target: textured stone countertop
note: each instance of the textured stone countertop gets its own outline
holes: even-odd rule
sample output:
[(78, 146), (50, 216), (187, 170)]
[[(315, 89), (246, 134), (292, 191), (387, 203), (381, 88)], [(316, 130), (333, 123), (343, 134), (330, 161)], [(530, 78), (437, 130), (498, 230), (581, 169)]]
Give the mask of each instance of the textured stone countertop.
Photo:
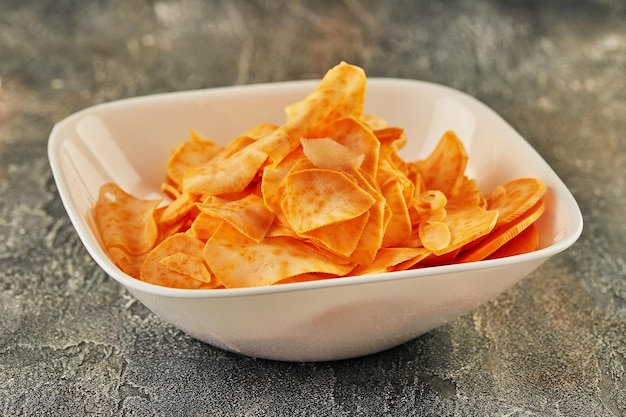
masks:
[[(554, 1), (483, 0), (425, 1), (204, 1), (196, 0), (102, 1), (7, 0), (0, 2), (0, 416), (82, 415), (167, 416), (626, 416), (626, 23), (626, 6), (622, 0)], [(94, 264), (79, 240), (58, 197), (45, 150), (52, 125), (71, 113), (94, 104), (137, 95), (229, 85), (316, 78), (342, 59), (364, 68), (369, 76), (419, 79), (448, 85), (473, 95), (497, 111), (535, 147), (570, 188), (583, 212), (585, 228), (579, 241), (505, 293), (464, 316), (396, 348), (367, 357), (328, 363), (281, 363), (245, 357), (223, 351), (190, 338), (152, 314)]]

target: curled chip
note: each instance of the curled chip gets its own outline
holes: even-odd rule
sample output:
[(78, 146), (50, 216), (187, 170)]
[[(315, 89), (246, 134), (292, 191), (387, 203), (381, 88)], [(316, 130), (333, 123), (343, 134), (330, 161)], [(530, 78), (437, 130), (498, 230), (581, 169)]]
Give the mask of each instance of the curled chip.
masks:
[(363, 114), (366, 78), (362, 69), (343, 62), (330, 70), (310, 94), (285, 108), (287, 118), (283, 125), (262, 124), (250, 127), (223, 147), (191, 130), (189, 139), (173, 149), (165, 170), (162, 201), (137, 199), (113, 184), (103, 184), (93, 212), (102, 243), (114, 263), (124, 272), (146, 282), (163, 286), (194, 289), (212, 289), (263, 286), (403, 270), (510, 256), (535, 250), (539, 244), (539, 230), (535, 225), (547, 207), (543, 199), (547, 188), (538, 178), (522, 178), (509, 181), (484, 194), (465, 172), (469, 158), (463, 144), (452, 130), (445, 133), (430, 155), (421, 160), (406, 161), (398, 154), (408, 139), (402, 127), (392, 126), (380, 116)]
[(149, 253), (142, 265), (139, 278), (144, 281), (163, 286), (186, 288), (211, 288), (216, 287), (217, 283), (213, 277), (203, 257), (203, 242), (189, 234), (183, 233), (178, 233), (164, 240)]
[(109, 183), (101, 186), (94, 213), (98, 223), (103, 244), (107, 248), (117, 248), (129, 256), (145, 254), (154, 247), (158, 238), (158, 229), (154, 214), (159, 201), (148, 201), (139, 199), (127, 193), (114, 184)]

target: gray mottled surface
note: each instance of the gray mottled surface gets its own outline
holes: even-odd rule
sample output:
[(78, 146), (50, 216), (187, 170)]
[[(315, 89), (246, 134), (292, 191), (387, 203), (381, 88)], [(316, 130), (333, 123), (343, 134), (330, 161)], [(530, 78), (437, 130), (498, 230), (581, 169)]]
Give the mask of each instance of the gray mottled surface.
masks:
[[(0, 415), (248, 416), (299, 415), (336, 416), (626, 416), (626, 194), (626, 6), (621, 0), (483, 1), (252, 1), (148, 0), (144, 1), (2, 0), (0, 8)], [(495, 109), (530, 141), (570, 187), (584, 212), (585, 229), (579, 242), (500, 297), (468, 315), (397, 348), (373, 356), (334, 363), (298, 364), (271, 362), (237, 356), (193, 340), (155, 317), (94, 265), (75, 234), (56, 193), (46, 155), (47, 138), (53, 123), (77, 110), (96, 103), (143, 94), (217, 86), (318, 77), (341, 59), (362, 66), (370, 76), (406, 77), (442, 83), (469, 92)]]

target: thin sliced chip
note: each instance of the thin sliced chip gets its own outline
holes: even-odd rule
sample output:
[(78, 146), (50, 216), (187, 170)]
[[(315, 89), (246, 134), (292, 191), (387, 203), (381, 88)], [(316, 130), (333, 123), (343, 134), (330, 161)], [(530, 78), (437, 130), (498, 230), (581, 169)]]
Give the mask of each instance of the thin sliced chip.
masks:
[(202, 258), (182, 252), (177, 252), (175, 253), (164, 257), (159, 261), (160, 265), (173, 272), (184, 275), (207, 284), (212, 282), (211, 274), (208, 269)]
[(468, 207), (478, 207), (488, 209), (492, 209), (487, 207), (485, 197), (479, 189), (475, 180), (464, 177), (457, 193), (449, 199), (446, 205), (447, 209), (452, 209), (456, 208), (461, 209)]
[(421, 175), (427, 188), (441, 191), (448, 197), (454, 196), (458, 192), (465, 177), (464, 173), (467, 163), (468, 156), (463, 144), (453, 131), (448, 131), (443, 136), (431, 154), (425, 160), (419, 160), (414, 163)]
[(308, 139), (302, 138), (301, 142), (304, 154), (317, 168), (336, 170), (342, 170), (350, 168), (359, 168), (363, 162), (365, 154), (357, 152), (337, 142), (331, 138), (324, 138)]
[(450, 230), (444, 221), (435, 221), (433, 222), (426, 222), (420, 223), (419, 228), (418, 228), (420, 240), (425, 248), (434, 253), (444, 250), (450, 245), (452, 237)]
[(262, 198), (254, 194), (250, 194), (237, 200), (229, 201), (218, 199), (213, 199), (211, 203), (201, 203), (197, 205), (201, 212), (212, 215), (226, 221), (232, 226), (247, 237), (258, 242), (262, 240), (269, 229), (275, 217), (273, 213), (266, 207)]
[(328, 71), (318, 85), (302, 100), (286, 107), (287, 119), (286, 123), (267, 136), (259, 139), (253, 147), (267, 154), (275, 167), (287, 155), (299, 146), (300, 137), (309, 137), (311, 133), (321, 126), (344, 118), (351, 117), (358, 119), (362, 116), (365, 92), (366, 79), (364, 71), (358, 67), (342, 62)]
[(262, 172), (261, 185), (261, 194), (266, 206), (276, 217), (283, 224), (287, 226), (288, 222), (282, 210), (281, 203), (282, 196), (285, 188), (283, 181), (295, 164), (304, 159), (303, 153), (301, 147), (288, 155), (276, 166), (266, 166)]
[(370, 216), (369, 210), (355, 218), (343, 221), (304, 232), (300, 236), (311, 241), (317, 246), (331, 252), (345, 257), (349, 257), (357, 247)]
[(197, 211), (194, 206), (190, 209), (188, 213), (174, 222), (174, 221), (166, 223), (159, 221), (164, 211), (167, 210), (168, 206), (158, 207), (154, 216), (157, 220), (158, 234), (158, 238), (155, 244), (155, 246), (170, 236), (174, 234), (187, 231), (191, 225), (193, 216), (194, 218)]
[(316, 169), (312, 169), (288, 174), (284, 180), (285, 189), (281, 201), (282, 210), (286, 217), (289, 225), (298, 233), (303, 233), (321, 227), (358, 217), (368, 210), (376, 200), (369, 194), (358, 186), (346, 173), (339, 171)]
[(390, 211), (383, 198), (382, 199), (376, 201), (369, 210), (370, 216), (355, 250), (352, 254), (351, 259), (354, 262), (361, 265), (366, 265), (374, 261), (376, 255), (381, 248), (387, 224), (391, 215)]
[(469, 207), (465, 209), (449, 209), (444, 220), (443, 220), (450, 230), (451, 236), (450, 244), (446, 247), (440, 250), (432, 251), (436, 255), (440, 255), (457, 249), (491, 232), (496, 224), (498, 212), (494, 210), (490, 211), (477, 207)]
[(512, 256), (532, 252), (538, 249), (539, 243), (539, 233), (535, 223), (533, 223), (528, 227), (508, 242), (506, 243), (486, 258), (487, 259), (494, 259)]
[(415, 193), (415, 186), (402, 170), (397, 168), (387, 160), (380, 160), (379, 167), (375, 176), (378, 187), (382, 189), (386, 187), (389, 183), (396, 184), (401, 191), (402, 197), (408, 207)]
[(383, 128), (373, 129), (373, 133), (387, 150), (396, 152), (401, 149), (405, 146), (407, 142), (407, 138), (404, 129), (394, 126), (387, 126)]
[(429, 190), (419, 194), (413, 199), (412, 203), (416, 210), (420, 214), (440, 209), (446, 207), (448, 200), (444, 193), (438, 190)]
[(224, 220), (222, 218), (200, 212), (193, 220), (192, 224), (190, 226), (190, 231), (194, 236), (200, 240), (205, 241), (209, 239), (217, 229)]
[(460, 253), (456, 260), (459, 262), (470, 262), (482, 260), (486, 258), (523, 231), (536, 221), (544, 212), (546, 207), (543, 200), (539, 200), (536, 204), (512, 222), (504, 224), (487, 236), (471, 249)]
[(412, 229), (411, 220), (404, 193), (402, 182), (398, 181), (388, 181), (381, 189), (382, 194), (391, 213), (391, 216), (384, 233), (382, 247), (402, 246), (410, 237)]
[(410, 210), (410, 206), (412, 198), (415, 193), (415, 185), (408, 179), (404, 173), (396, 168), (385, 159), (379, 160), (378, 175), (376, 178), (377, 185), (383, 197), (386, 201), (388, 210), (390, 215), (386, 220), (382, 247), (395, 246), (404, 246), (411, 235), (412, 226)]
[(154, 215), (155, 210), (160, 200), (145, 200), (137, 198), (127, 193), (115, 184), (107, 183), (100, 188), (98, 198), (94, 210), (95, 220), (105, 248), (117, 247), (130, 255), (139, 255), (148, 252), (154, 245), (158, 237), (158, 230)]
[(300, 241), (286, 237), (269, 237), (260, 242), (255, 242), (249, 239), (226, 223), (223, 223), (212, 237), (208, 240), (204, 249), (204, 256), (211, 269), (218, 278), (227, 288), (250, 287), (269, 285), (306, 273), (322, 273), (340, 276), (349, 272), (355, 266), (350, 264), (340, 264), (324, 256), (312, 247)]
[[(212, 279), (210, 271), (203, 261), (203, 253), (204, 243), (190, 234), (180, 233), (167, 238), (152, 250), (146, 258), (141, 268), (140, 275), (141, 280), (150, 283), (167, 287), (195, 289), (202, 288), (216, 288), (218, 282)], [(204, 266), (206, 271), (198, 272)]]
[(168, 161), (167, 168), (168, 176), (175, 186), (179, 187), (182, 183), (184, 174), (188, 168), (202, 165), (208, 162), (217, 154), (222, 150), (222, 147), (216, 144), (212, 141), (199, 135), (195, 130), (191, 130), (189, 140), (182, 143), (174, 149)]
[(147, 255), (148, 254), (134, 255), (130, 255), (125, 251), (117, 247), (110, 247), (106, 250), (114, 264), (120, 268), (124, 273), (128, 275), (138, 279), (140, 275), (140, 270), (143, 263)]
[(359, 265), (349, 274), (354, 275), (361, 275), (377, 273), (381, 273), (408, 269), (421, 259), (429, 254), (424, 248), (416, 248), (400, 247), (398, 248), (383, 248), (378, 252), (374, 261), (366, 265)]
[(374, 134), (380, 142), (380, 159), (385, 161), (395, 168), (402, 171), (409, 179), (409, 164), (397, 153), (407, 144), (407, 137), (403, 129), (396, 127), (387, 127), (387, 128), (373, 131)]
[[(361, 159), (361, 163), (357, 165), (353, 164), (352, 168), (360, 168), (376, 178), (377, 174), (380, 143), (378, 139), (370, 129), (365, 125), (353, 117), (348, 117), (323, 126), (315, 130), (313, 133), (319, 137), (329, 137), (354, 152), (355, 156)], [(339, 155), (330, 157), (334, 160), (338, 159)], [(335, 162), (338, 166), (342, 163)]]
[(444, 219), (447, 212), (445, 208), (448, 202), (447, 198), (440, 190), (428, 190), (413, 197), (408, 207), (410, 217), (412, 226), (416, 228), (419, 227), (419, 224), (426, 221), (440, 221)]
[(542, 198), (548, 188), (538, 178), (520, 178), (508, 182), (499, 187), (492, 193), (487, 196), (488, 206), (489, 210), (498, 210), (499, 216), (497, 226), (516, 220), (515, 219), (537, 203)]
[(287, 222), (283, 213), (281, 205), (281, 197), (284, 192), (284, 188), (283, 181), (288, 173), (288, 169), (282, 169), (266, 167), (263, 172), (261, 186), (264, 203), (267, 208), (286, 224)]
[(159, 212), (158, 221), (159, 224), (172, 225), (181, 221), (195, 206), (197, 200), (197, 196), (186, 193), (181, 193), (176, 199), (166, 206), (163, 210)]
[(266, 237), (290, 237), (296, 239), (300, 239), (299, 235), (288, 226), (284, 223), (280, 221), (277, 217), (266, 234)]
[(357, 182), (359, 187), (370, 195), (376, 201), (369, 209), (369, 218), (355, 250), (351, 256), (351, 260), (358, 264), (363, 265), (373, 262), (377, 253), (381, 249), (383, 241), (384, 234), (392, 214), (390, 209), (384, 197), (377, 188), (375, 181), (368, 173), (362, 170), (354, 170), (351, 175)]
[(409, 249), (413, 249), (416, 251), (416, 255), (412, 258), (409, 259), (394, 266), (392, 270), (395, 271), (402, 271), (418, 267), (421, 262), (428, 257), (432, 255), (432, 253), (423, 247), (412, 247)]
[(211, 195), (223, 195), (223, 194), (240, 192), (246, 188), (257, 175), (265, 163), (268, 157), (265, 153), (248, 146), (238, 151), (231, 156), (221, 160), (214, 159), (202, 166), (190, 168), (185, 172), (183, 180), (183, 192), (192, 194)]
[(427, 191), (425, 184), (421, 175), (413, 165), (405, 163), (405, 167), (404, 171), (406, 176), (414, 185), (414, 195), (416, 196), (422, 193)]
[[(286, 111), (288, 117), (287, 125), (305, 125), (309, 128), (316, 128), (335, 121), (349, 117), (360, 119), (363, 114), (363, 109), (366, 81), (365, 73), (361, 68), (342, 62), (328, 71), (313, 91), (303, 100), (287, 106)], [(308, 136), (306, 133), (301, 136)]]

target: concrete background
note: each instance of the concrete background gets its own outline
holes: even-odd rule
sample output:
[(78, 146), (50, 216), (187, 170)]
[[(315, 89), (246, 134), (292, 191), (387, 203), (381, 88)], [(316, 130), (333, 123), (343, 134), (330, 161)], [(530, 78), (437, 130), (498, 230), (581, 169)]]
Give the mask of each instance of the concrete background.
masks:
[[(147, 1), (3, 0), (0, 7), (0, 414), (8, 416), (62, 415), (137, 416), (626, 416), (626, 223), (624, 212), (626, 205), (626, 4), (620, 0), (390, 1), (247, 1), (153, 0)], [(580, 241), (504, 294), (463, 317), (392, 350), (360, 359), (330, 363), (300, 364), (263, 361), (228, 353), (190, 338), (153, 315), (93, 263), (74, 232), (56, 192), (46, 155), (47, 138), (55, 121), (92, 104), (144, 94), (249, 83), (316, 78), (342, 59), (363, 67), (369, 76), (414, 78), (448, 85), (473, 95), (497, 111), (537, 149), (570, 188), (582, 208), (586, 227)]]

